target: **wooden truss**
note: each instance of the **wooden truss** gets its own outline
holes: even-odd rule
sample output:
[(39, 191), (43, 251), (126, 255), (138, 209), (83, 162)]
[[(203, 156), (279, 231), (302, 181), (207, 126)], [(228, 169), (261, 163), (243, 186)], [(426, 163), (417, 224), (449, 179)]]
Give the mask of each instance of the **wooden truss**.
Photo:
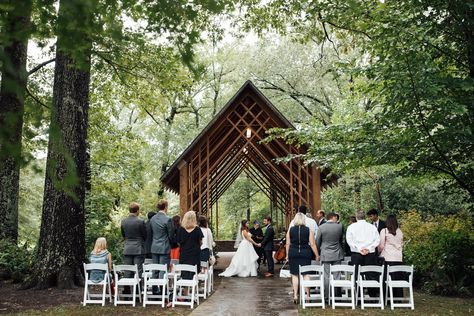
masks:
[(320, 207), (320, 189), (329, 184), (326, 171), (321, 173), (319, 167), (307, 165), (300, 159), (296, 158), (286, 163), (277, 163), (276, 159), (292, 155), (304, 154), (306, 148), (302, 146), (298, 148), (278, 139), (267, 142), (262, 142), (268, 130), (274, 128), (294, 128), (291, 124), (263, 95), (249, 80), (216, 116), (166, 172), (161, 179), (165, 187), (180, 195), (181, 214), (191, 209), (198, 213), (212, 218), (213, 206), (240, 174), (245, 173), (270, 199), (272, 207), (284, 213), (286, 225), (294, 214), (295, 207), (302, 204), (308, 205), (314, 214)]

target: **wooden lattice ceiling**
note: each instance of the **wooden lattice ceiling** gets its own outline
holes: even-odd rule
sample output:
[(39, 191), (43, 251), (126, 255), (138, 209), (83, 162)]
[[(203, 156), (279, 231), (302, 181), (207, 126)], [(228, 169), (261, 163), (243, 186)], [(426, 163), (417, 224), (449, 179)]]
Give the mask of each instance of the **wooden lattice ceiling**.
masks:
[(319, 166), (306, 166), (302, 160), (294, 159), (287, 163), (277, 164), (275, 160), (290, 154), (297, 155), (305, 152), (305, 146), (299, 148), (287, 144), (280, 139), (265, 143), (260, 142), (267, 136), (266, 132), (272, 128), (294, 128), (291, 124), (250, 81), (247, 81), (236, 94), (187, 148), (161, 178), (163, 185), (168, 189), (180, 195), (181, 214), (191, 209), (206, 216), (212, 215), (212, 207), (241, 173), (245, 173), (270, 199), (273, 205), (284, 213), (287, 218), (293, 215), (294, 207), (301, 204), (308, 205), (314, 213), (320, 208), (320, 189), (333, 182), (327, 179), (328, 171), (320, 172)]

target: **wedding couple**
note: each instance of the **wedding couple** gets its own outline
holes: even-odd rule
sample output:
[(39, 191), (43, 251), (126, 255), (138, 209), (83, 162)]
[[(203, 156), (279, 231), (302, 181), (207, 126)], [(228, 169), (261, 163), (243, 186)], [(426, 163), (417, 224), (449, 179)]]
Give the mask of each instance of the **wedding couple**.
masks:
[(258, 262), (259, 256), (255, 251), (254, 246), (263, 248), (268, 267), (268, 272), (264, 274), (267, 277), (273, 276), (274, 272), (273, 250), (274, 231), (272, 225), (272, 220), (270, 216), (264, 218), (263, 222), (266, 228), (263, 240), (259, 243), (257, 243), (251, 238), (252, 236), (249, 232), (249, 220), (242, 220), (239, 237), (236, 242), (239, 242), (237, 250), (230, 264), (225, 271), (218, 275), (225, 277), (237, 276), (242, 277), (257, 276)]

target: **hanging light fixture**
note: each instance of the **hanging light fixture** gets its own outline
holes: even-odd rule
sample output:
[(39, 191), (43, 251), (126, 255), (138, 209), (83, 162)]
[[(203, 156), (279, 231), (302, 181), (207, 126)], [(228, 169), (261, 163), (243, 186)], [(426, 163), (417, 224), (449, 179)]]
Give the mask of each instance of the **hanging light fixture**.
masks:
[(251, 132), (252, 134), (251, 128), (247, 128), (246, 133), (246, 138), (250, 138), (251, 136)]

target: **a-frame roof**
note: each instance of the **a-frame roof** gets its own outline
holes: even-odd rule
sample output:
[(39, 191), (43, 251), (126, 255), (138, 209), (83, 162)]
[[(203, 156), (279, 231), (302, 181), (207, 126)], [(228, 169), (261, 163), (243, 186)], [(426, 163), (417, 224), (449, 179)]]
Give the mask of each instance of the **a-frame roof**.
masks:
[[(271, 119), (273, 127), (286, 128), (295, 128), (283, 115), (265, 96), (251, 81), (246, 81), (244, 84), (219, 112), (175, 161), (162, 176), (160, 180), (166, 188), (176, 193), (179, 193), (180, 182), (179, 171), (179, 167), (182, 162), (189, 162), (194, 153), (198, 152), (205, 142), (209, 140), (210, 135), (223, 126), (222, 122), (228, 119), (232, 112), (236, 110), (240, 103), (245, 101), (246, 96), (251, 96), (252, 102), (258, 103), (259, 105)], [(324, 180), (327, 170), (321, 174), (322, 186), (326, 184)], [(280, 145), (281, 148), (286, 145)], [(305, 147), (301, 150), (305, 151)]]

